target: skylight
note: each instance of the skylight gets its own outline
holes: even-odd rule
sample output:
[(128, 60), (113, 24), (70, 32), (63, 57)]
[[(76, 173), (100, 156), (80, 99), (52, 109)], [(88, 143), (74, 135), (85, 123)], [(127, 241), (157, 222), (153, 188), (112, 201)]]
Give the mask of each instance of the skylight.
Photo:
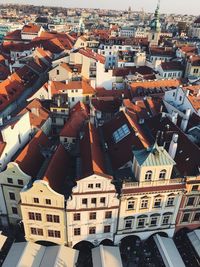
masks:
[(124, 125), (117, 129), (113, 134), (113, 136), (115, 143), (118, 143), (120, 141), (125, 137), (130, 134), (130, 131), (127, 125), (128, 124), (124, 124)]

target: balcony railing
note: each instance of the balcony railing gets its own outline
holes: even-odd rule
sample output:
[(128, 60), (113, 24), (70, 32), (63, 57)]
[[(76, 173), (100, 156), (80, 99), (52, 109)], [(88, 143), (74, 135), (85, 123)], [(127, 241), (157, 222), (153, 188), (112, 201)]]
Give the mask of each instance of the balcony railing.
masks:
[(128, 188), (146, 187), (157, 186), (167, 185), (176, 184), (183, 184), (185, 183), (185, 179), (181, 178), (177, 178), (177, 179), (158, 180), (154, 181), (139, 182), (124, 182), (123, 185), (123, 189)]

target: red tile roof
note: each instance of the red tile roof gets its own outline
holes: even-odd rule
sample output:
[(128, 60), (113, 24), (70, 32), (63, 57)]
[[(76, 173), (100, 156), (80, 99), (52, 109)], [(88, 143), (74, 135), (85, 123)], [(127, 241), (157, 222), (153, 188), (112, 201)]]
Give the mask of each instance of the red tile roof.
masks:
[(75, 105), (74, 105), (70, 112), (70, 116), (60, 133), (60, 136), (63, 137), (71, 137), (76, 138), (78, 135), (81, 128), (85, 121), (89, 118), (89, 114), (88, 107), (84, 104), (81, 102), (79, 102)]
[(144, 80), (146, 76), (148, 80), (149, 78), (150, 80), (150, 76), (155, 79), (154, 71), (150, 67), (144, 66), (140, 66), (142, 67), (129, 67), (119, 68), (115, 68), (113, 71), (113, 76), (118, 76), (116, 77), (121, 76), (119, 77), (123, 76), (124, 77), (129, 75), (133, 75), (137, 73), (138, 73), (144, 76)]
[[(116, 170), (120, 168), (126, 164), (127, 162), (132, 161), (133, 157), (132, 149), (133, 147), (134, 146), (141, 149), (149, 146), (149, 144), (140, 127), (135, 120), (128, 115), (124, 113), (126, 112), (121, 111), (111, 120), (103, 125), (102, 127), (104, 138), (105, 141), (108, 147), (108, 151), (112, 165), (113, 169)], [(129, 129), (130, 133), (126, 136), (120, 141), (116, 143), (115, 142), (113, 138), (113, 133), (117, 130), (124, 125), (125, 123)]]
[(100, 111), (104, 113), (117, 113), (115, 112), (119, 111), (119, 107), (121, 106), (122, 100), (120, 98), (108, 97), (96, 97), (98, 98), (93, 98), (91, 101), (92, 106), (93, 104), (94, 109)]
[(184, 66), (179, 62), (163, 62), (162, 61), (161, 66), (164, 71), (182, 71), (184, 70)]
[(84, 178), (96, 173), (96, 174), (105, 175), (106, 172), (104, 162), (104, 158), (103, 153), (101, 148), (100, 139), (98, 132), (98, 130), (91, 123), (87, 123), (84, 128), (83, 135), (83, 136), (80, 141), (80, 151), (82, 167), (82, 173), (81, 177), (78, 177), (78, 179)]
[(38, 129), (40, 129), (50, 116), (50, 112), (42, 106), (42, 102), (38, 99), (34, 99), (29, 103), (27, 105), (19, 114), (24, 114), (27, 112), (29, 112), (30, 119), (30, 123), (32, 127), (34, 127)]
[(62, 194), (66, 193), (67, 181), (67, 177), (69, 173), (70, 164), (70, 158), (69, 154), (65, 151), (64, 147), (60, 144), (57, 148), (53, 155), (43, 178), (43, 180), (48, 182), (50, 187), (55, 191), (58, 193)]
[(94, 89), (88, 82), (84, 81), (72, 81), (66, 84), (67, 83), (64, 83), (56, 81), (52, 81), (50, 84), (51, 88), (51, 91), (52, 95), (61, 92), (63, 90), (68, 90), (81, 89), (83, 90), (83, 94), (90, 95), (96, 94)]
[(105, 58), (104, 56), (94, 52), (90, 49), (79, 49), (79, 53), (89, 58), (91, 58), (95, 60), (95, 61), (99, 61), (100, 63), (105, 64)]
[(42, 165), (46, 158), (42, 155), (41, 148), (45, 148), (49, 145), (49, 141), (46, 135), (40, 130), (36, 134), (33, 138), (25, 147), (17, 157), (15, 161), (19, 166), (22, 171), (28, 175), (29, 175), (35, 179)]
[(137, 96), (137, 89), (140, 88), (145, 89), (143, 90), (148, 89), (153, 88), (151, 89), (158, 88), (163, 87), (161, 88), (168, 87), (179, 87), (177, 86), (181, 85), (181, 80), (169, 79), (171, 80), (155, 80), (149, 81), (135, 82), (131, 83), (131, 92), (132, 96)]
[(28, 33), (32, 33), (35, 34), (39, 32), (41, 28), (42, 27), (36, 24), (28, 23), (30, 24), (24, 25), (24, 26), (21, 31), (22, 34), (26, 33), (30, 34)]

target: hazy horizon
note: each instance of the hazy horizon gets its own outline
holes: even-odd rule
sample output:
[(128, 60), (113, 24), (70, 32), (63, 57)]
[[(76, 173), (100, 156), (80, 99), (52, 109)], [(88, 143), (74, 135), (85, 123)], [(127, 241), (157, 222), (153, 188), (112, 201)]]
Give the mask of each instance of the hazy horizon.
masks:
[[(65, 1), (61, 0), (39, 0), (41, 1), (33, 0), (0, 0), (0, 4), (29, 4), (41, 6), (60, 6), (70, 8), (97, 8), (106, 9), (127, 10), (130, 5), (132, 10), (139, 11), (143, 8), (145, 12), (154, 12), (155, 8), (157, 4), (157, 0), (125, 0), (118, 2), (115, 0), (102, 0), (98, 1), (90, 0), (69, 0)], [(160, 12), (163, 13), (189, 14), (198, 16), (200, 8), (200, 0), (189, 0), (191, 1), (185, 0), (161, 0), (161, 5)]]

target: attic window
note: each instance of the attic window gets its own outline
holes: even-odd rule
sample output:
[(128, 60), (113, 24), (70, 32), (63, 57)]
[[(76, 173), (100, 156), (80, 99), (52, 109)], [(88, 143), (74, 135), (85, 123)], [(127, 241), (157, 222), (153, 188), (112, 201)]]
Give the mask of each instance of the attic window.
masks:
[(117, 129), (113, 134), (113, 136), (115, 143), (118, 143), (120, 141), (125, 137), (130, 134), (130, 131), (127, 125), (128, 124), (124, 124), (124, 125)]

